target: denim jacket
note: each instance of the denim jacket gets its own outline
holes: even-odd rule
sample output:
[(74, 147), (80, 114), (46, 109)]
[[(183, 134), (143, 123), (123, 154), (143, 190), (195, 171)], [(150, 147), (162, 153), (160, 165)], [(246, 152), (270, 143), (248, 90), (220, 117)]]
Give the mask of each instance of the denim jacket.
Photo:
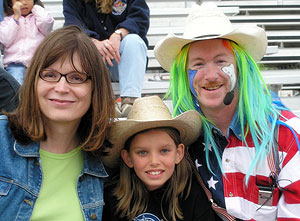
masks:
[[(14, 138), (8, 125), (8, 121), (6, 117), (0, 114), (0, 220), (16, 220), (21, 221), (26, 220), (30, 220), (34, 206), (39, 194), (41, 188), (43, 176), (41, 166), (41, 162), (39, 154), (39, 143), (33, 142), (26, 146), (19, 144)], [(108, 175), (101, 161), (90, 153), (83, 151), (84, 164), (82, 173), (79, 175), (77, 185), (77, 191), (83, 213), (86, 220), (101, 220), (104, 202), (103, 197), (103, 187), (105, 179)]]

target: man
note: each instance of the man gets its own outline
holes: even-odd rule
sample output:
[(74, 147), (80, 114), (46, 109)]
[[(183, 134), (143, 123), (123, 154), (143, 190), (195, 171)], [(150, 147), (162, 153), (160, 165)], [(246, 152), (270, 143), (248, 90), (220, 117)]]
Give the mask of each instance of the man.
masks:
[(264, 30), (255, 26), (246, 26), (234, 27), (224, 13), (212, 3), (208, 3), (193, 8), (188, 16), (183, 37), (170, 34), (156, 44), (154, 51), (156, 57), (164, 69), (171, 72), (171, 90), (175, 116), (190, 109), (197, 109), (202, 117), (202, 133), (197, 142), (189, 147), (189, 152), (207, 189), (211, 191), (213, 207), (223, 220), (275, 220), (300, 219), (300, 163), (299, 146), (300, 120), (278, 101), (272, 101), (272, 97), (265, 84), (256, 62), (262, 58), (266, 50), (267, 44), (267, 38)]
[(0, 68), (0, 115), (3, 111), (4, 110), (8, 112), (13, 111), (17, 105), (19, 101), (18, 96), (18, 92), (20, 85), (15, 79), (14, 77), (13, 77), (1, 67)]

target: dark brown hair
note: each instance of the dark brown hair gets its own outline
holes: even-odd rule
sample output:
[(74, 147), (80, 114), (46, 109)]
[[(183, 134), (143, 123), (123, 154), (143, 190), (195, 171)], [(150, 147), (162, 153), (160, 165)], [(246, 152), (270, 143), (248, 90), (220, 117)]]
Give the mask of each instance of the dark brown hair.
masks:
[[(12, 0), (3, 0), (3, 8), (5, 15), (6, 16), (10, 16), (14, 14), (12, 2)], [(39, 0), (34, 0), (34, 5), (36, 4), (42, 6), (40, 7), (44, 7), (43, 3)]]
[(79, 126), (77, 132), (83, 149), (88, 150), (95, 150), (102, 146), (109, 125), (114, 117), (114, 97), (107, 68), (104, 63), (101, 56), (93, 42), (89, 38), (81, 29), (75, 26), (68, 26), (57, 30), (48, 35), (40, 45), (36, 51), (31, 63), (27, 71), (23, 84), (20, 89), (20, 103), (14, 112), (6, 114), (8, 117), (12, 131), (17, 141), (23, 144), (26, 144), (32, 141), (40, 141), (46, 139), (43, 119), (38, 100), (37, 93), (37, 83), (40, 71), (48, 67), (59, 60), (63, 63), (65, 59), (69, 59), (75, 71), (76, 69), (73, 63), (73, 57), (74, 53), (78, 54), (81, 64), (82, 70), (91, 77), (92, 91), (92, 96), (91, 105), (88, 111), (82, 118)]

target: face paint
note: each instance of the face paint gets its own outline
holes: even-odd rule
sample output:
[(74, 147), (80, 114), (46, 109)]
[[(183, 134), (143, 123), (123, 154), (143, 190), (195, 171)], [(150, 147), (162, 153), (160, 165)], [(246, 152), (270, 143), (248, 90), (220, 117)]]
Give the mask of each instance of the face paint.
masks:
[(234, 68), (234, 66), (235, 65), (231, 64), (230, 65), (222, 67), (221, 69), (223, 72), (224, 73), (229, 76), (231, 82), (231, 86), (230, 90), (231, 92), (234, 88), (236, 83), (236, 76)]
[(195, 76), (197, 72), (197, 70), (193, 70), (189, 69), (188, 70), (189, 83), (192, 94), (196, 97), (197, 97), (197, 94), (193, 86), (193, 81)]
[(231, 63), (230, 65), (222, 67), (221, 69), (223, 72), (224, 73), (229, 76), (231, 83), (230, 91), (227, 93), (223, 101), (223, 102), (225, 105), (229, 105), (232, 101), (234, 97), (234, 93), (233, 89), (235, 88), (236, 82), (236, 76), (233, 63), (232, 65)]

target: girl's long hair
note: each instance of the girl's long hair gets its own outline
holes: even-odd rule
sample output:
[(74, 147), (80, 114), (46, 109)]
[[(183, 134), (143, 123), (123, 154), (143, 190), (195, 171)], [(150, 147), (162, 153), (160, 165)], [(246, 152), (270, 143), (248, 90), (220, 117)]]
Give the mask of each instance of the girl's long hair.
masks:
[[(247, 136), (251, 137), (256, 150), (244, 182), (247, 184), (252, 170), (258, 165), (259, 167), (274, 146), (274, 131), (281, 111), (284, 107), (272, 104), (272, 97), (264, 81), (261, 73), (256, 63), (249, 54), (235, 43), (224, 39), (223, 42), (224, 46), (233, 51), (238, 71), (238, 88), (239, 92), (238, 115), (238, 120), (240, 123), (240, 128), (243, 132), (241, 138), (243, 143), (248, 146), (247, 141)], [(175, 116), (188, 110), (194, 109), (200, 112), (203, 124), (205, 146), (211, 145), (219, 166), (223, 173), (221, 158), (216, 144), (213, 138), (212, 129), (213, 122), (209, 121), (199, 110), (199, 105), (197, 100), (191, 92), (189, 86), (187, 72), (187, 61), (190, 44), (185, 46), (175, 60), (171, 70), (171, 76), (170, 87), (167, 96), (171, 94), (173, 102), (174, 114)], [(205, 151), (205, 158), (207, 163), (208, 169), (212, 172), (209, 156), (209, 151)]]
[[(149, 193), (144, 184), (139, 178), (134, 171), (134, 169), (127, 167), (125, 163), (121, 161), (119, 182), (114, 190), (113, 194), (117, 197), (118, 203), (116, 213), (120, 214), (120, 218), (126, 217), (132, 220), (138, 215), (146, 211), (148, 205)], [(185, 156), (184, 156), (181, 162), (175, 166), (175, 171), (167, 183), (166, 190), (162, 197), (161, 205), (161, 210), (165, 220), (170, 221), (170, 219), (173, 221), (184, 218), (179, 205), (180, 200), (188, 197), (191, 188), (192, 170), (191, 166)], [(170, 128), (155, 128), (165, 132), (174, 140), (176, 147), (180, 144), (179, 134), (176, 129)], [(128, 139), (125, 144), (125, 149), (128, 150), (135, 135)], [(164, 211), (164, 205), (167, 205), (169, 211)], [(142, 131), (141, 133), (146, 131)]]

